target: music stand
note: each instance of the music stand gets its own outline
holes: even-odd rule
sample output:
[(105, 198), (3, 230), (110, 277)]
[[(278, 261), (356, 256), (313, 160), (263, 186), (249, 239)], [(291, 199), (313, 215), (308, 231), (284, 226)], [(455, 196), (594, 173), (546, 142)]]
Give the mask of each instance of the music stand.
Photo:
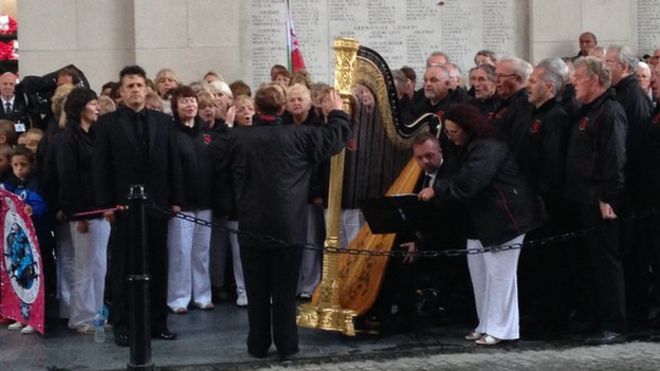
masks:
[(415, 226), (420, 219), (423, 212), (421, 203), (416, 194), (403, 194), (405, 195), (386, 196), (382, 197), (365, 199), (360, 202), (360, 207), (371, 230), (374, 234), (395, 233), (403, 233), (415, 231)]

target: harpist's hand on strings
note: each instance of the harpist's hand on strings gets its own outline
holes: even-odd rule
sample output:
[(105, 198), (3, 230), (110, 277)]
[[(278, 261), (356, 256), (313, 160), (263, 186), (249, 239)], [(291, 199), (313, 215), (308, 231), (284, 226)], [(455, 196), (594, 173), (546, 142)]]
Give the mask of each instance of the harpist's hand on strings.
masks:
[(428, 201), (435, 197), (435, 192), (433, 188), (432, 187), (428, 187), (421, 190), (418, 195), (418, 199), (421, 201)]

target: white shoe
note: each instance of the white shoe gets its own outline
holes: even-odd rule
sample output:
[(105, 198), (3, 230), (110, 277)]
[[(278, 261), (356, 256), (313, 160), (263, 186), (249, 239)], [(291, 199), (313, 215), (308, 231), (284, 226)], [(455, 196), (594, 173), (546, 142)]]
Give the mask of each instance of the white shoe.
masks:
[(23, 324), (17, 321), (18, 322), (11, 323), (13, 324), (8, 325), (8, 330), (13, 331), (17, 331), (21, 330), (24, 326)]
[(247, 307), (248, 305), (248, 300), (246, 294), (239, 294), (238, 299), (237, 297), (236, 305), (240, 307)]
[(23, 327), (20, 331), (21, 334), (31, 334), (35, 332), (34, 328), (33, 327), (28, 325), (28, 326)]

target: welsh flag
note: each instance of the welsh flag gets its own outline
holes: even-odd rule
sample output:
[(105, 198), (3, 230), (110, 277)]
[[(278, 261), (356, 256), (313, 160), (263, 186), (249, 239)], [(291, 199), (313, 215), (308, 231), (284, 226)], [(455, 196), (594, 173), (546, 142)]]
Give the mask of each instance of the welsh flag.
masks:
[(292, 73), (306, 68), (305, 62), (302, 53), (300, 49), (300, 45), (295, 33), (291, 13), (291, 9), (290, 2), (291, 1), (287, 0), (287, 27), (288, 55), (288, 59), (289, 69)]

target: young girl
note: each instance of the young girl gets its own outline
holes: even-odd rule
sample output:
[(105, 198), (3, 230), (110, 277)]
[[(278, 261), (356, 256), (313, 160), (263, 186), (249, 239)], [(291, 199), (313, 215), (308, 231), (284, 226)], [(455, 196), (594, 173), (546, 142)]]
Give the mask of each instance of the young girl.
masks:
[[(34, 152), (24, 146), (18, 146), (12, 150), (9, 156), (12, 172), (4, 183), (3, 181), (3, 186), (6, 190), (16, 194), (25, 202), (25, 212), (31, 216), (37, 235), (38, 240), (42, 240), (44, 233), (48, 233), (45, 216), (47, 208), (38, 186), (38, 178), (33, 172), (36, 158)], [(34, 333), (34, 329), (30, 326), (26, 326), (20, 322), (16, 322), (8, 326), (9, 330), (20, 331), (24, 334)]]

